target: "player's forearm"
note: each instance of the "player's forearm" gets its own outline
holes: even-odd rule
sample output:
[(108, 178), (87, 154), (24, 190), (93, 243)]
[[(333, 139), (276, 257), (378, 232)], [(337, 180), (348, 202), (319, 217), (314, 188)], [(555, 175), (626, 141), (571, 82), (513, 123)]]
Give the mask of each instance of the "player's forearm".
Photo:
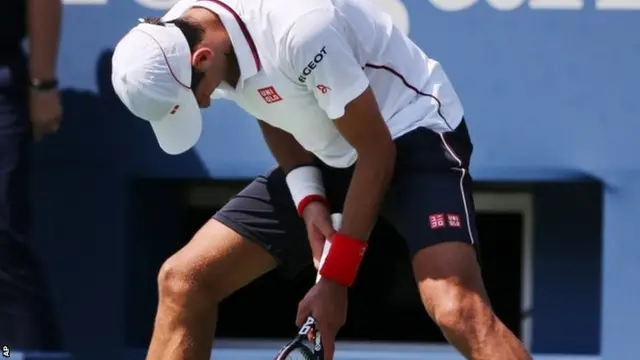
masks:
[(293, 136), (285, 131), (270, 125), (260, 120), (258, 120), (266, 143), (279, 166), (287, 173), (293, 169), (300, 166), (313, 164), (313, 158), (311, 154), (303, 148)]
[(60, 33), (62, 6), (60, 0), (28, 0), (27, 22), (28, 24), (28, 39), (30, 56), (29, 65), (30, 74), (32, 78), (45, 79), (50, 79), (55, 78), (56, 74), (57, 60), (60, 38)]
[(368, 237), (376, 222), (378, 217), (380, 207), (393, 174), (395, 163), (395, 149), (389, 149), (376, 154), (372, 154), (368, 156), (361, 156), (356, 164), (343, 209), (343, 216), (342, 225), (340, 229), (341, 233), (361, 240), (368, 241)]
[(319, 272), (323, 279), (337, 283), (345, 287), (351, 286), (355, 280), (363, 257), (368, 246), (367, 242), (369, 235), (375, 224), (384, 195), (393, 175), (395, 164), (395, 148), (392, 141), (389, 145), (373, 151), (365, 156), (360, 155), (353, 174), (343, 209), (342, 224), (338, 232), (331, 237), (330, 247), (325, 247), (324, 261), (320, 265)]

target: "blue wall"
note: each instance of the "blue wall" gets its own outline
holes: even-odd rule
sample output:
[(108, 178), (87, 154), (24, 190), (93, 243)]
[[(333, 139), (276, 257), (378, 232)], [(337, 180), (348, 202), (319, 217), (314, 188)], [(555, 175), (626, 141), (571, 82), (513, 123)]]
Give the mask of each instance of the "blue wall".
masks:
[[(540, 352), (601, 353), (606, 360), (624, 360), (633, 357), (633, 339), (640, 338), (636, 324), (640, 316), (640, 307), (634, 305), (640, 295), (635, 276), (640, 270), (640, 246), (633, 231), (640, 212), (640, 163), (634, 155), (640, 153), (640, 102), (636, 101), (640, 72), (634, 66), (640, 62), (640, 11), (597, 11), (594, 1), (585, 1), (583, 8), (575, 10), (535, 10), (526, 5), (510, 11), (498, 11), (482, 1), (466, 10), (442, 12), (425, 0), (406, 0), (412, 37), (444, 65), (463, 100), (476, 149), (472, 172), (479, 181), (570, 182), (589, 178), (604, 183), (601, 192), (587, 186), (539, 185), (535, 187), (536, 217), (534, 348)], [(36, 214), (35, 241), (46, 259), (69, 348), (81, 358), (118, 357), (124, 347), (124, 279), (125, 243), (135, 238), (130, 229), (131, 214), (138, 205), (132, 202), (130, 182), (135, 178), (247, 178), (261, 173), (274, 164), (258, 133), (255, 123), (232, 104), (219, 102), (206, 112), (205, 134), (195, 150), (173, 158), (160, 152), (145, 124), (129, 115), (115, 97), (109, 83), (110, 49), (140, 16), (160, 15), (162, 11), (146, 9), (132, 0), (110, 0), (106, 5), (66, 5), (60, 68), (62, 77), (66, 115), (61, 133), (38, 145), (34, 181)], [(100, 325), (99, 329), (87, 332), (87, 322)], [(95, 313), (96, 303), (104, 310)]]

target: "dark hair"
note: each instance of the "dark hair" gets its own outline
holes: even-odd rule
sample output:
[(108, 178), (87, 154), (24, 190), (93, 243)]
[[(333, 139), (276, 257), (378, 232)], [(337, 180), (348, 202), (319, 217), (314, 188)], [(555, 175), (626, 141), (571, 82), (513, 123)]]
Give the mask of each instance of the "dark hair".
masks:
[[(186, 19), (180, 18), (168, 21), (164, 21), (158, 17), (152, 17), (148, 18), (144, 18), (142, 22), (154, 25), (163, 26), (169, 22), (179, 28), (185, 37), (189, 45), (191, 51), (193, 52), (202, 41), (204, 36), (204, 29), (197, 23)], [(194, 91), (204, 76), (203, 72), (192, 67), (192, 80), (190, 85), (192, 90)]]

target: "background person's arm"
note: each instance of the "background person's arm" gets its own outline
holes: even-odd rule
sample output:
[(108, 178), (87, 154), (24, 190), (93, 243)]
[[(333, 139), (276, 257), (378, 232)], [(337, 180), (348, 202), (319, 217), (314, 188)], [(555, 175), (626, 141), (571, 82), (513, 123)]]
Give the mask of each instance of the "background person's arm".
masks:
[(60, 39), (61, 19), (62, 9), (61, 0), (28, 0), (27, 5), (28, 40), (29, 48), (29, 69), (31, 78), (39, 80), (52, 80), (56, 78), (57, 66), (57, 61)]
[(60, 38), (61, 14), (62, 8), (60, 0), (27, 0), (27, 17), (29, 52), (29, 74), (32, 88), (29, 94), (29, 110), (34, 140), (40, 140), (44, 135), (55, 132), (59, 129), (62, 116), (62, 104), (57, 84), (57, 61)]

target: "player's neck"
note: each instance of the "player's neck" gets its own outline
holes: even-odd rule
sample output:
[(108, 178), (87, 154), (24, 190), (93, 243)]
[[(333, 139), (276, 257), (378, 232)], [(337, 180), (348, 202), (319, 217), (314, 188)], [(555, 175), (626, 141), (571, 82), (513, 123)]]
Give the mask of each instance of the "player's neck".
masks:
[[(240, 71), (238, 62), (229, 33), (216, 16), (217, 21), (210, 21), (209, 28), (211, 32), (212, 45), (219, 53), (223, 53), (225, 57), (226, 69), (223, 77), (223, 81), (235, 88), (240, 78)], [(209, 20), (213, 20), (211, 17)]]
[(227, 69), (226, 73), (224, 77), (224, 81), (232, 87), (234, 88), (236, 87), (240, 77), (240, 73), (239, 64), (235, 53), (232, 48), (230, 52), (227, 55)]

